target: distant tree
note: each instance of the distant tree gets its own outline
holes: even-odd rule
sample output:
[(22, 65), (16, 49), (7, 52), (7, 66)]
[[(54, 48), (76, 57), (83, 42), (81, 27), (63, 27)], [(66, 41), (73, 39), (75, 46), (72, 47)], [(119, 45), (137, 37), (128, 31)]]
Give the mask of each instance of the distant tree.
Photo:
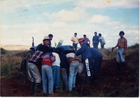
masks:
[(1, 52), (1, 54), (5, 54), (6, 52), (6, 50), (2, 48), (0, 48)]
[(61, 46), (63, 42), (63, 40), (59, 40), (58, 44), (57, 45), (57, 46)]

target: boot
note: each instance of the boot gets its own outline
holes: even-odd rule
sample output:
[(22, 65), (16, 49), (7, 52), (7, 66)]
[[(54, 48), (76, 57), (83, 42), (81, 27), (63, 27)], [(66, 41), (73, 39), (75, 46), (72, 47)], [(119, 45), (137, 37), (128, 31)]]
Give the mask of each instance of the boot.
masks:
[(117, 69), (116, 67), (115, 71), (120, 70), (120, 63), (117, 62)]
[(35, 82), (31, 82), (31, 94), (35, 94), (34, 93)]
[(35, 93), (40, 93), (41, 91), (40, 87), (40, 83), (35, 83)]
[(125, 62), (122, 62), (122, 69), (126, 68), (125, 67)]

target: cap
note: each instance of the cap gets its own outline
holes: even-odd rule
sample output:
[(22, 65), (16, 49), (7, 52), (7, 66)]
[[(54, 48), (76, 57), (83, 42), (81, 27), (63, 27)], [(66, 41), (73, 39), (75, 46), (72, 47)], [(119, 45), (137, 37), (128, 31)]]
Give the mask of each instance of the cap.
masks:
[(50, 40), (48, 36), (45, 36), (43, 40), (43, 41), (48, 40)]
[(83, 41), (83, 38), (79, 38), (78, 41), (79, 42)]

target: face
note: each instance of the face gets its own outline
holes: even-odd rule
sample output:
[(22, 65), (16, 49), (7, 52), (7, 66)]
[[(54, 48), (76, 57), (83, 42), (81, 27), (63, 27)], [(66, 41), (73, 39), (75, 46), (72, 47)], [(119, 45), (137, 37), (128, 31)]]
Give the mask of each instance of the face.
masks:
[(44, 42), (43, 40), (44, 45), (47, 45), (45, 46), (49, 45), (50, 40), (49, 42), (49, 40), (45, 40)]
[(121, 32), (120, 37), (122, 38), (124, 36)]
[(81, 42), (78, 43), (82, 46), (84, 43), (82, 40)]
[(52, 38), (54, 37), (49, 37), (50, 40), (54, 39)]
[(78, 34), (75, 34), (75, 38), (77, 35)]
[(97, 36), (97, 33), (94, 34)]

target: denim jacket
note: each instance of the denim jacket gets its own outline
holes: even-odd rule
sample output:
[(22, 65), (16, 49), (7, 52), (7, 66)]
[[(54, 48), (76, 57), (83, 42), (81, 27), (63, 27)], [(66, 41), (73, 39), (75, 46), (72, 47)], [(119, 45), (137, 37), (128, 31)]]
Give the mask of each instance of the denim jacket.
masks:
[(92, 55), (90, 51), (90, 50), (86, 44), (83, 44), (80, 49), (75, 52), (75, 53), (77, 56), (81, 54), (82, 56), (82, 61), (83, 61), (88, 58), (91, 58), (92, 56)]

